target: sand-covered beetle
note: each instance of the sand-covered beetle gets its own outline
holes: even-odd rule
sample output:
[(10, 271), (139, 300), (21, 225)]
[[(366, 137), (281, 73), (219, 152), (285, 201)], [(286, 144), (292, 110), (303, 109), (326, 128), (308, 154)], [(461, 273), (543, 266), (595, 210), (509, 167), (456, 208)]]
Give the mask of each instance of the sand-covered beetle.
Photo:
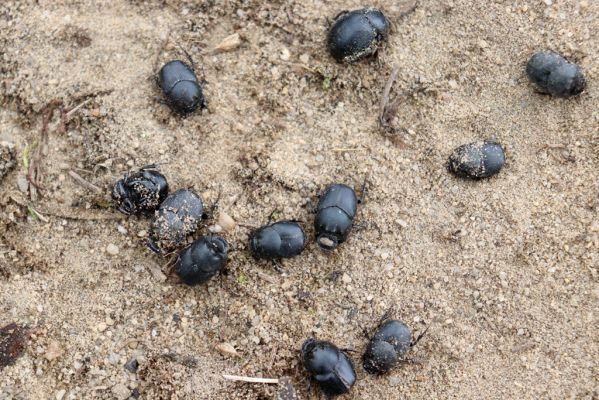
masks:
[(327, 42), (328, 48), (332, 56), (339, 62), (353, 63), (369, 56), (375, 54), (381, 44), (388, 39), (390, 24), (386, 17), (380, 10), (373, 8), (366, 8), (349, 12), (345, 11), (338, 15), (334, 21), (328, 33)]
[(132, 174), (127, 174), (115, 184), (112, 190), (111, 195), (114, 207), (119, 211), (127, 215), (156, 210), (166, 197), (168, 193), (168, 184), (165, 176), (158, 172), (154, 165), (149, 165)]
[(409, 349), (417, 344), (420, 339), (424, 336), (426, 330), (418, 336), (416, 340), (412, 341), (412, 333), (409, 327), (399, 320), (387, 320), (380, 324), (367, 346), (366, 350), (363, 356), (363, 367), (368, 373), (381, 375), (386, 373), (398, 365), (400, 362), (405, 360), (405, 356)]
[(301, 348), (301, 352), (303, 363), (306, 369), (325, 395), (330, 396), (340, 395), (348, 392), (356, 381), (356, 373), (352, 362), (346, 354), (331, 342), (312, 339), (308, 339), (303, 344)]
[(183, 242), (187, 236), (195, 231), (203, 214), (203, 203), (200, 197), (194, 191), (187, 189), (180, 189), (169, 195), (162, 203), (156, 212), (152, 225), (152, 229), (148, 243), (149, 248), (157, 253), (165, 253), (173, 250)]
[(221, 271), (226, 263), (229, 247), (227, 241), (222, 237), (215, 235), (211, 235), (202, 237), (181, 251), (177, 262), (175, 265), (175, 272), (182, 282), (191, 285), (197, 285), (208, 281), (217, 273)]
[(299, 224), (294, 221), (280, 221), (275, 223), (261, 227), (250, 234), (249, 245), (251, 254), (258, 259), (274, 260), (293, 257), (301, 253), (305, 245), (305, 233)]
[(159, 73), (159, 84), (166, 96), (171, 107), (177, 112), (181, 114), (187, 114), (195, 111), (198, 107), (205, 108), (206, 104), (201, 85), (192, 68), (180, 60), (174, 60), (165, 64), (161, 69)]
[(533, 55), (527, 64), (526, 72), (530, 80), (540, 92), (553, 95), (553, 96), (566, 98), (580, 94), (586, 88), (586, 80), (581, 68), (577, 65), (569, 62), (561, 55), (553, 52), (540, 52)]
[(506, 159), (504, 151), (502, 147), (499, 143), (485, 140), (486, 141), (478, 141), (462, 145), (456, 148), (452, 153), (449, 158), (447, 166), (448, 170), (458, 176), (474, 179), (486, 178), (495, 175), (503, 168)]
[(316, 242), (321, 249), (329, 251), (334, 249), (346, 240), (353, 226), (353, 220), (356, 214), (359, 201), (354, 190), (348, 186), (343, 184), (332, 184), (326, 188), (317, 205), (314, 226), (315, 226)]

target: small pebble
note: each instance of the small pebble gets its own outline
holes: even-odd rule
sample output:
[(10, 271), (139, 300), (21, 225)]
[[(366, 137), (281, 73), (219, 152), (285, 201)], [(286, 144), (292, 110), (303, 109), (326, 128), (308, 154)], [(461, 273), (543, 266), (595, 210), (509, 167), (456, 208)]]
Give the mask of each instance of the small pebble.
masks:
[(234, 219), (226, 213), (224, 212), (220, 212), (219, 214), (218, 223), (225, 231), (229, 231), (233, 230), (236, 226), (236, 223)]
[(131, 394), (131, 391), (123, 384), (117, 384), (113, 386), (111, 390), (116, 399), (120, 400), (124, 400), (128, 399)]
[(235, 356), (235, 357), (239, 356), (239, 354), (234, 347), (230, 343), (224, 342), (220, 343), (215, 346), (216, 348), (221, 354), (231, 356)]
[(45, 352), (44, 356), (48, 361), (52, 361), (61, 357), (63, 353), (63, 349), (57, 341), (52, 341), (48, 346)]
[(102, 322), (100, 322), (96, 327), (99, 333), (100, 332), (104, 332), (107, 328), (107, 327), (106, 323)]
[(130, 372), (135, 373), (137, 370), (139, 366), (139, 363), (136, 358), (131, 358), (124, 366), (125, 369)]
[(119, 252), (119, 248), (115, 245), (111, 243), (112, 244), (108, 244), (106, 248), (106, 252), (110, 255), (114, 256), (118, 254)]
[(29, 187), (29, 183), (27, 179), (24, 175), (19, 175), (17, 178), (17, 185), (19, 190), (24, 193), (27, 193)]
[(66, 390), (64, 389), (62, 389), (57, 392), (56, 391), (55, 398), (57, 400), (62, 400), (64, 397), (66, 393)]

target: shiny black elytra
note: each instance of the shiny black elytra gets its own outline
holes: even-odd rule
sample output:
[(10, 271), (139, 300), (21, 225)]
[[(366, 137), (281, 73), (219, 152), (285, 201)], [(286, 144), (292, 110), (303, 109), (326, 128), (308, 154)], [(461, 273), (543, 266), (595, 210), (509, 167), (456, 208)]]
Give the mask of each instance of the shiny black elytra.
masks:
[(192, 69), (182, 61), (178, 60), (173, 60), (164, 65), (159, 72), (159, 84), (166, 96), (171, 107), (177, 112), (181, 114), (188, 114), (196, 110), (198, 107), (205, 108), (206, 104), (201, 85)]
[(458, 176), (473, 179), (480, 179), (490, 177), (500, 172), (504, 165), (506, 160), (504, 151), (502, 147), (499, 143), (491, 141), (478, 141), (459, 146), (455, 149), (450, 156), (447, 166), (449, 171)]
[(365, 352), (363, 356), (363, 367), (368, 373), (381, 375), (388, 372), (399, 364), (404, 358), (409, 349), (422, 337), (422, 335), (417, 339), (415, 343), (412, 343), (412, 333), (408, 326), (398, 320), (387, 320), (380, 325), (368, 344)]
[(280, 221), (275, 223), (261, 227), (250, 234), (250, 251), (253, 256), (258, 259), (274, 260), (285, 258), (290, 258), (300, 254), (303, 250), (305, 245), (305, 233), (299, 224), (294, 221)]
[(168, 193), (168, 184), (165, 176), (158, 172), (153, 165), (149, 165), (132, 174), (127, 174), (121, 179), (117, 181), (112, 190), (111, 195), (113, 202), (113, 206), (119, 211), (127, 215), (135, 214), (152, 211), (158, 208)]
[(322, 250), (331, 251), (346, 240), (353, 226), (353, 220), (357, 211), (358, 199), (353, 189), (346, 185), (342, 184), (333, 184), (328, 186), (318, 203), (316, 210), (315, 223), (316, 242)]
[(203, 209), (203, 203), (200, 197), (194, 191), (187, 189), (179, 189), (166, 198), (155, 213), (148, 246), (151, 250), (157, 253), (166, 253), (173, 250), (181, 244), (189, 234), (193, 233), (197, 229), (198, 223), (202, 217)]
[(356, 380), (356, 373), (352, 362), (346, 354), (331, 342), (312, 339), (308, 339), (302, 344), (301, 353), (304, 366), (311, 376), (316, 382), (324, 394), (328, 396), (334, 396), (344, 394), (348, 392), (354, 384)]
[(388, 39), (390, 23), (379, 9), (371, 8), (366, 8), (349, 12), (345, 11), (338, 15), (332, 25), (328, 33), (327, 42), (328, 48), (332, 56), (339, 62), (353, 63), (360, 60), (375, 54), (381, 44)]
[(208, 281), (217, 273), (221, 271), (226, 263), (229, 246), (226, 240), (220, 236), (212, 235), (202, 237), (181, 251), (177, 262), (175, 265), (175, 272), (182, 282), (191, 285), (197, 285)]
[(586, 80), (582, 71), (578, 65), (568, 62), (564, 57), (559, 54), (551, 52), (539, 52), (532, 56), (527, 64), (526, 71), (530, 80), (540, 92), (552, 95), (552, 96), (566, 98), (580, 94), (586, 88)]

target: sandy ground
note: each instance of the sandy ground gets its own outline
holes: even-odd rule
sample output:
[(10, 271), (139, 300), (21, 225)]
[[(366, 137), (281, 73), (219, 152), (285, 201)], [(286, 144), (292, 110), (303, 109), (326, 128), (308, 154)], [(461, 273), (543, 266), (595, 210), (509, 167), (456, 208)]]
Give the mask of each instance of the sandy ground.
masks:
[[(143, 399), (271, 399), (276, 386), (231, 383), (220, 378), (221, 373), (271, 377), (290, 375), (302, 398), (319, 398), (309, 390), (297, 353), (302, 342), (311, 335), (353, 349), (359, 380), (346, 399), (596, 399), (599, 395), (598, 273), (599, 257), (599, 100), (599, 2), (592, 0), (514, 1), (422, 0), (414, 12), (400, 19), (406, 3), (376, 1), (394, 23), (390, 41), (378, 58), (349, 66), (335, 64), (324, 49), (326, 18), (365, 5), (355, 0), (315, 1), (56, 1), (3, 1), (0, 5), (0, 140), (14, 144), (17, 165), (0, 183), (0, 327), (13, 322), (30, 328), (24, 354), (0, 373), (0, 399), (125, 399), (136, 394)], [(151, 254), (144, 245), (149, 219), (127, 218), (107, 208), (105, 193), (126, 170), (159, 161), (173, 189), (192, 186), (210, 204), (222, 188), (221, 209), (241, 224), (225, 234), (233, 248), (225, 276), (201, 287), (189, 288), (164, 279), (168, 260)], [(329, 182), (342, 182), (358, 187), (367, 175), (370, 189), (355, 221), (364, 226), (333, 254), (319, 252), (312, 240), (302, 256), (282, 262), (287, 275), (278, 274), (269, 263), (255, 262), (247, 253), (248, 226), (263, 224), (274, 209), (276, 218), (297, 218), (312, 238), (312, 217), (306, 206)], [(420, 362), (405, 365), (383, 378), (368, 377), (358, 361), (366, 343), (362, 328), (373, 329), (381, 315), (393, 305), (397, 316), (418, 332), (429, 326), (429, 332), (410, 356)], [(190, 53), (204, 79), (209, 109), (182, 119), (157, 100), (162, 95), (154, 83), (158, 66), (171, 59), (185, 57), (179, 45)], [(525, 61), (537, 50), (557, 50), (584, 67), (590, 86), (578, 99), (560, 100), (534, 93), (524, 74)], [(506, 146), (508, 164), (498, 176), (480, 183), (460, 180), (448, 175), (443, 165), (454, 147), (481, 138), (494, 138)], [(26, 191), (25, 168), (39, 142), (45, 106), (55, 98), (67, 110), (89, 99), (60, 129), (59, 106), (50, 121), (47, 154), (40, 159), (44, 191), (33, 201)], [(390, 95), (402, 103), (389, 129), (381, 130), (377, 120), (382, 89), (395, 65), (400, 73)], [(232, 33), (240, 33), (243, 43), (233, 51), (217, 54), (210, 51)], [(68, 172), (72, 170), (103, 190), (99, 195), (76, 183)], [(224, 342), (233, 345), (238, 356), (224, 355), (214, 347)], [(137, 374), (123, 369), (131, 357), (139, 361)], [(215, 227), (208, 220), (195, 237)]]

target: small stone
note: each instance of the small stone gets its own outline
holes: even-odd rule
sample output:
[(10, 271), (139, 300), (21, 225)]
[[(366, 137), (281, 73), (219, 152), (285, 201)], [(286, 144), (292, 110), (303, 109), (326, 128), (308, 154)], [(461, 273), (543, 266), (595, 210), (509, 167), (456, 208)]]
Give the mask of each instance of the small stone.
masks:
[(239, 354), (234, 347), (230, 343), (225, 342), (221, 343), (220, 343), (215, 346), (218, 351), (222, 354), (225, 355), (238, 357), (240, 355)]
[(219, 213), (218, 224), (219, 225), (226, 231), (231, 231), (236, 227), (236, 223), (234, 219), (226, 213), (224, 212)]
[(344, 273), (342, 277), (342, 282), (346, 284), (348, 284), (352, 282), (352, 280), (350, 276), (349, 275)]
[(310, 58), (309, 54), (303, 53), (305, 54), (300, 55), (300, 57), (299, 58), (302, 63), (307, 64), (309, 62), (309, 58)]
[(130, 372), (135, 373), (137, 370), (139, 366), (139, 363), (136, 358), (131, 358), (124, 366), (125, 369)]
[(55, 398), (57, 400), (62, 400), (66, 393), (66, 390), (64, 389), (62, 389), (57, 392), (56, 391)]
[(123, 400), (127, 400), (131, 394), (131, 391), (123, 384), (117, 384), (113, 386), (111, 390), (116, 399)]
[(45, 352), (44, 356), (48, 361), (52, 361), (62, 356), (63, 352), (63, 350), (60, 345), (57, 341), (52, 341), (48, 346)]
[(112, 244), (108, 244), (106, 248), (106, 252), (110, 255), (114, 256), (118, 254), (119, 252), (119, 248), (115, 245), (111, 243)]
[(27, 193), (29, 187), (29, 183), (25, 175), (19, 175), (17, 178), (17, 185), (19, 190), (24, 193)]
[(285, 47), (282, 48), (280, 58), (284, 61), (288, 61), (290, 58), (290, 51)]
[(96, 329), (97, 327), (98, 332), (104, 332), (107, 328), (107, 327), (106, 323), (102, 322), (101, 322), (97, 325)]
[(456, 80), (450, 79), (448, 82), (449, 87), (452, 89), (454, 89), (458, 88), (458, 84)]
[(116, 365), (118, 364), (120, 359), (120, 355), (116, 353), (111, 353), (108, 358), (108, 360), (111, 364)]
[(225, 38), (212, 50), (214, 54), (230, 51), (235, 49), (241, 45), (241, 36), (237, 33), (233, 33), (235, 34), (230, 35)]
[(398, 386), (401, 384), (401, 378), (397, 376), (391, 376), (387, 379), (389, 380), (389, 385), (393, 387)]
[(553, 0), (544, 0), (544, 2), (547, 6), (551, 6), (553, 4)]
[(145, 230), (140, 230), (137, 234), (138, 237), (142, 238), (147, 237), (147, 231)]
[(122, 234), (125, 235), (127, 235), (128, 232), (126, 228), (123, 226), (119, 224), (118, 226), (117, 224), (117, 231)]

